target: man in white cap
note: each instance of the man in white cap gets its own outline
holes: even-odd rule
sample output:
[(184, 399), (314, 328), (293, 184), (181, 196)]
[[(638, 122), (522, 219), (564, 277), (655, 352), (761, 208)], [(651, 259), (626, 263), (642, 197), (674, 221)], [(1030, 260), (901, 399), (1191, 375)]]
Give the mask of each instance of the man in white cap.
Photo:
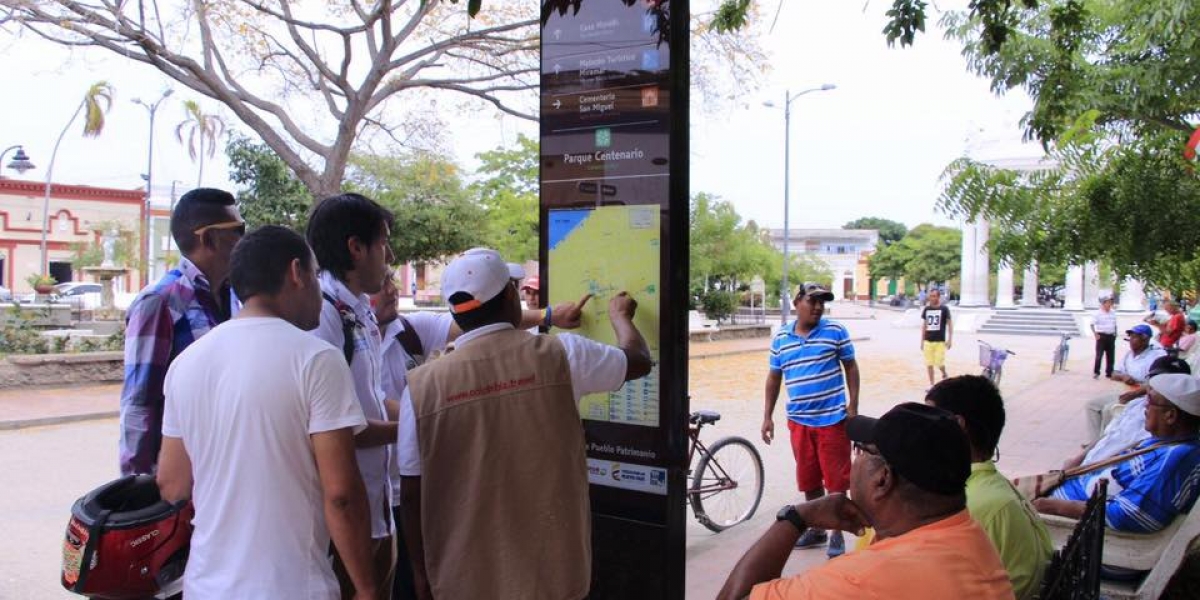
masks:
[[(390, 404), (394, 400), (396, 408), (407, 383), (407, 373), (425, 362), (428, 358), (445, 352), (449, 344), (457, 339), (463, 332), (454, 322), (449, 312), (437, 311), (419, 311), (400, 314), (398, 305), (399, 295), (394, 273), (390, 269), (379, 293), (371, 295), (370, 300), (382, 337), (381, 348), (382, 362), (381, 369), (382, 389)], [(553, 326), (565, 329), (578, 328), (580, 321), (582, 307), (591, 296), (585, 296), (580, 303), (561, 303), (552, 310), (523, 310), (520, 326), (537, 334), (539, 324), (551, 322)], [(407, 600), (415, 597), (411, 567), (403, 540), (399, 538), (395, 574), (392, 586), (392, 600)], [(398, 534), (402, 539), (400, 477), (397, 462), (393, 460), (391, 469), (392, 509)], [(523, 268), (516, 263), (507, 263), (509, 277), (516, 283), (525, 276)]]
[(442, 275), (442, 291), (461, 330), (454, 352), (411, 371), (401, 399), (398, 454), (402, 484), (403, 529), (413, 563), (419, 598), (514, 598), (568, 600), (587, 596), (591, 573), (590, 508), (583, 432), (576, 404), (584, 394), (612, 391), (651, 372), (651, 360), (646, 342), (633, 323), (636, 302), (624, 291), (609, 300), (609, 317), (618, 341), (616, 348), (571, 334), (534, 336), (516, 328), (522, 323), (520, 301), (503, 259), (492, 249), (473, 249), (452, 262)]
[(1154, 376), (1148, 381), (1149, 397), (1145, 407), (1146, 428), (1152, 436), (1128, 451), (1130, 459), (1112, 467), (1083, 474), (1067, 480), (1052, 492), (1050, 497), (1038, 499), (1033, 503), (1039, 512), (1077, 518), (1082, 516), (1094, 484), (1102, 477), (1110, 481), (1106, 512), (1106, 525), (1115, 530), (1144, 533), (1162, 530), (1179, 515), (1191, 510), (1200, 492), (1200, 381), (1191, 375), (1170, 373)]

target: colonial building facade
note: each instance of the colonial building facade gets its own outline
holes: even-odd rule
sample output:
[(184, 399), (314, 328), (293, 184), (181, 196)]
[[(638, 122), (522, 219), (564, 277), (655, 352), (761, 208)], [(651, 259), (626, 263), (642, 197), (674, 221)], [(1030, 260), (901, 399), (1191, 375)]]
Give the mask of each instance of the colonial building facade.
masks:
[[(59, 282), (86, 280), (84, 273), (76, 262), (76, 244), (98, 243), (101, 235), (99, 228), (104, 224), (118, 223), (124, 230), (140, 233), (146, 216), (145, 193), (142, 189), (126, 190), (78, 185), (52, 184), (48, 209), (48, 226), (46, 234), (48, 273)], [(45, 184), (32, 181), (0, 178), (0, 284), (18, 293), (32, 292), (32, 287), (25, 281), (29, 276), (42, 272), (41, 249)], [(116, 283), (125, 291), (137, 291), (142, 281), (142, 273), (132, 267), (124, 279)]]

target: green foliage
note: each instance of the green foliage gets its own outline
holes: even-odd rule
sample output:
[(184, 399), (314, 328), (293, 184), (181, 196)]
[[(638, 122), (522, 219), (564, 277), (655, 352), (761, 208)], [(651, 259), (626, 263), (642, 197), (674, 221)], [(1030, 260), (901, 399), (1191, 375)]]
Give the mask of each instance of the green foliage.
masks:
[(748, 23), (751, 4), (750, 0), (727, 0), (720, 5), (717, 10), (712, 22), (712, 26), (718, 33), (729, 33), (743, 28)]
[(0, 325), (0, 354), (45, 354), (50, 353), (103, 351), (123, 349), (125, 336), (124, 325), (112, 335), (100, 340), (83, 339), (72, 346), (70, 337), (62, 336), (49, 337), (41, 335), (41, 329), (35, 325), (39, 319), (49, 318), (49, 308), (33, 310), (15, 305), (8, 309), (7, 314)]
[(904, 278), (911, 282), (924, 283), (935, 281), (947, 281), (957, 276), (961, 265), (961, 231), (954, 228), (921, 224), (914, 228), (900, 241), (888, 246), (881, 245), (869, 260), (869, 273), (871, 278)]
[[(965, 17), (969, 18), (972, 32), (977, 34), (982, 48), (989, 53), (1000, 52), (1024, 9), (1035, 9), (1038, 5), (1037, 0), (970, 0)], [(899, 43), (901, 47), (914, 45), (917, 33), (925, 33), (928, 3), (922, 0), (893, 0), (891, 7), (884, 13), (889, 20), (882, 31), (889, 46)], [(723, 0), (713, 20), (713, 28), (722, 33), (744, 28), (749, 21), (752, 4), (747, 0)], [(1066, 4), (1079, 4), (1074, 0), (1069, 0)], [(557, 0), (567, 4), (569, 0)]]
[(757, 275), (768, 277), (776, 263), (773, 257), (777, 254), (755, 224), (749, 223), (744, 225), (732, 204), (712, 195), (701, 193), (692, 199), (690, 211), (691, 226), (690, 247), (690, 264), (692, 285), (705, 289), (735, 290)]
[(1200, 4), (1192, 0), (1143, 0), (1124, 2), (1062, 0), (1008, 14), (1006, 41), (996, 49), (981, 16), (961, 12), (949, 13), (944, 20), (949, 36), (962, 42), (970, 71), (991, 80), (993, 90), (1000, 93), (1022, 86), (1034, 100), (1034, 107), (1025, 117), (1026, 136), (1049, 146), (1091, 110), (1095, 124), (1114, 136), (1165, 130), (1187, 131), (1200, 103), (1200, 69), (1195, 68), (1200, 52), (1200, 35), (1194, 24), (1200, 21)]
[(106, 123), (106, 114), (111, 107), (116, 90), (106, 81), (99, 81), (90, 86), (81, 104), (85, 114), (83, 137), (98, 137), (102, 132)]
[(889, 21), (882, 31), (889, 46), (893, 46), (897, 41), (903, 46), (909, 46), (913, 44), (916, 33), (925, 31), (926, 10), (927, 4), (920, 0), (894, 0), (892, 8), (885, 13)]
[(395, 217), (391, 242), (397, 262), (422, 262), (441, 259), (479, 245), (483, 238), (479, 225), (486, 220), (483, 208), (470, 200), (457, 166), (448, 159), (428, 153), (414, 153), (409, 155), (384, 157), (352, 154), (350, 161), (351, 169), (346, 185), (347, 189), (368, 195), (393, 212)]
[(95, 241), (87, 242), (77, 242), (69, 245), (73, 255), (72, 264), (75, 269), (99, 266), (103, 263), (104, 254), (102, 242), (106, 232), (117, 230), (117, 236), (114, 241), (113, 256), (113, 261), (116, 265), (133, 269), (140, 269), (141, 262), (140, 255), (139, 237), (136, 230), (118, 221), (104, 221), (91, 224), (91, 228), (99, 233), (100, 239)]
[(879, 234), (880, 243), (886, 246), (898, 241), (904, 237), (908, 232), (907, 228), (904, 224), (899, 222), (877, 217), (863, 217), (847, 223), (843, 225), (843, 229), (871, 229), (878, 230)]
[(538, 196), (539, 148), (537, 140), (520, 135), (514, 147), (491, 150), (477, 155), (482, 163), (477, 172), (484, 178), (472, 185), (469, 191), (477, 197), (488, 214), (483, 223), (485, 244), (495, 249), (509, 261), (520, 262), (536, 259), (538, 255), (539, 200)]
[(1200, 182), (1192, 166), (1179, 155), (1183, 135), (1159, 131), (1118, 146), (1101, 145), (1081, 151), (1073, 147), (1059, 151), (1060, 168), (1030, 174), (1008, 171), (962, 160), (950, 166), (940, 205), (948, 213), (967, 217), (981, 215), (993, 222), (997, 231), (990, 243), (997, 256), (1009, 258), (1013, 264), (1027, 264), (1031, 259), (1043, 264), (1079, 264), (1091, 260), (1103, 262), (1119, 275), (1133, 275), (1154, 286), (1178, 289), (1200, 287), (1200, 267), (1194, 250), (1200, 246)]
[(307, 222), (307, 214), (313, 199), (307, 188), (294, 176), (292, 171), (277, 154), (264, 144), (256, 143), (244, 136), (233, 134), (228, 137), (226, 149), (230, 170), (230, 179), (239, 186), (237, 193), (238, 207), (243, 217), (251, 228), (269, 224), (281, 225), (303, 233)]
[(736, 292), (723, 290), (711, 290), (701, 295), (700, 300), (701, 307), (706, 317), (720, 322), (732, 315), (737, 305), (738, 295)]
[(36, 287), (46, 285), (53, 285), (58, 282), (52, 276), (38, 273), (32, 273), (24, 280), (32, 287)]

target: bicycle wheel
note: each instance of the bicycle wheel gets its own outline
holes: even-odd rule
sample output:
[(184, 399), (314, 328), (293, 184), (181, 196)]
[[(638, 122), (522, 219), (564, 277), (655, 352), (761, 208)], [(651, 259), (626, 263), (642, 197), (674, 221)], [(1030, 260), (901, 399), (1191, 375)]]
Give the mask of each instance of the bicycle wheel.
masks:
[(719, 532), (751, 518), (755, 512), (762, 497), (764, 472), (762, 461), (758, 452), (750, 442), (740, 437), (728, 437), (717, 441), (701, 459), (693, 474), (689, 497), (697, 519), (712, 532)]

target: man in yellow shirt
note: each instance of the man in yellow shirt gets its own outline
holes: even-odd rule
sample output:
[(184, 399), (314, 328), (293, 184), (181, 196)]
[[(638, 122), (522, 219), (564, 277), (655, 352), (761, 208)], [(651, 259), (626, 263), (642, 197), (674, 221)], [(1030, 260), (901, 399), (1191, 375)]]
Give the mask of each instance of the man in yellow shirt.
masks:
[(995, 546), (1007, 570), (1017, 598), (1021, 600), (1031, 599), (1038, 592), (1045, 569), (1054, 549), (1049, 533), (1033, 506), (1018, 493), (1004, 476), (998, 473), (993, 459), (1005, 422), (1005, 411), (1000, 393), (992, 383), (982, 376), (971, 375), (956, 377), (939, 382), (926, 394), (926, 403), (956, 414), (970, 441), (972, 458), (971, 473), (966, 485), (967, 507), (972, 517), (984, 530)]
[[(1005, 600), (1014, 598), (1012, 587), (994, 546), (966, 510), (965, 487), (971, 470), (969, 442), (951, 413), (915, 402), (895, 407), (879, 419), (857, 416), (847, 421), (847, 434), (854, 443), (856, 457), (851, 470), (850, 497), (837, 493), (780, 510), (775, 523), (743, 557), (727, 580), (718, 599), (839, 600), (855, 598), (902, 600), (942, 599)], [(875, 527), (879, 541), (866, 549), (839, 557), (792, 578), (779, 579), (796, 539), (809, 527), (861, 532), (865, 526)]]

